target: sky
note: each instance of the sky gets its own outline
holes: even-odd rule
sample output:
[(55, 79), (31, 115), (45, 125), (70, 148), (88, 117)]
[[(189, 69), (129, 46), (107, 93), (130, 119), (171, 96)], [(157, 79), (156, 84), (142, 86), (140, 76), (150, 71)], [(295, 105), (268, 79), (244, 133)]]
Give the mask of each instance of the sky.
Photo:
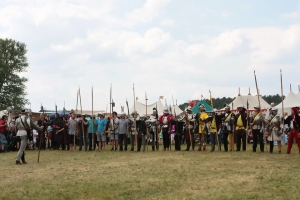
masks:
[(80, 86), (82, 105), (83, 110), (92, 110), (92, 86), (94, 91), (94, 110), (109, 110), (110, 87), (112, 83), (112, 97), (116, 105), (115, 110), (120, 111), (120, 105), (125, 106), (128, 98), (129, 105), (133, 105), (133, 82), (135, 86), (135, 93), (141, 103), (145, 103), (145, 93), (147, 93), (148, 104), (155, 102), (163, 95), (168, 103), (172, 103), (172, 96), (180, 104), (192, 99), (209, 98), (209, 89), (214, 97), (236, 97), (239, 86), (242, 94), (247, 95), (249, 86), (252, 94), (256, 94), (254, 74), (255, 70), (261, 95), (280, 94), (280, 68), (283, 75), (283, 91), (287, 96), (291, 83), (293, 92), (298, 93), (300, 58), (300, 1), (286, 0), (245, 1), (235, 0), (208, 0), (204, 1), (186, 0), (141, 0), (137, 1), (123, 0), (26, 0), (0, 0), (0, 38), (10, 38), (27, 44), (29, 69), (20, 75), (29, 78), (26, 91), (33, 111), (38, 111), (41, 105), (48, 109), (55, 109), (55, 104), (62, 110), (65, 101), (66, 109), (76, 109), (77, 90)]

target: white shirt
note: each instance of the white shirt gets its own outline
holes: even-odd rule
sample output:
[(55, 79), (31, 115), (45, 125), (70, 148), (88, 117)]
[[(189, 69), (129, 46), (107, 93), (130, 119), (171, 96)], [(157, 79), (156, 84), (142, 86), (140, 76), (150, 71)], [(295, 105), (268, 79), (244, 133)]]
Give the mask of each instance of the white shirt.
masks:
[[(21, 124), (23, 127), (23, 125), (20, 118), (22, 118), (23, 123), (25, 124), (25, 115), (21, 115), (16, 121), (16, 122)], [(18, 136), (26, 136), (27, 134), (26, 130), (18, 130), (17, 135)], [(28, 117), (26, 122), (29, 127), (30, 127), (30, 118)]]

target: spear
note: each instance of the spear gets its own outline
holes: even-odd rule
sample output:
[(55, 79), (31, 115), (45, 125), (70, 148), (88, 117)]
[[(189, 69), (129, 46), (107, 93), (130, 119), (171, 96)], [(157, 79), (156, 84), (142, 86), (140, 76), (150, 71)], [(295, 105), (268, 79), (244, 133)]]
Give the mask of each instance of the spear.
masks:
[[(233, 146), (232, 153), (234, 150), (235, 136), (234, 131), (235, 133), (234, 127), (235, 129), (234, 124), (232, 124), (232, 128), (233, 140)], [(233, 115), (234, 108), (233, 107), (234, 105), (232, 101), (232, 113), (231, 111), (232, 114), (230, 115)], [(230, 119), (230, 121), (231, 121), (231, 120)]]
[[(179, 146), (180, 148), (180, 142), (179, 144), (180, 140), (178, 129), (178, 124), (177, 119), (176, 121), (175, 124), (176, 122), (175, 126), (177, 134)], [(176, 113), (174, 101), (173, 97), (173, 93), (172, 96), (172, 98), (174, 111), (175, 119), (176, 119)], [(175, 139), (175, 134), (174, 137)], [(176, 143), (175, 146), (176, 148)]]
[[(112, 83), (110, 86), (110, 123), (112, 123), (112, 109), (111, 111), (112, 105), (112, 101), (111, 103), (112, 99)], [(111, 131), (113, 128), (113, 124), (111, 124)], [(113, 148), (112, 145), (112, 139), (111, 142), (111, 150)], [(111, 132), (110, 133), (111, 135)]]
[[(158, 152), (159, 148), (159, 139), (158, 130), (158, 126), (156, 122), (156, 148)], [(158, 116), (157, 103), (156, 104), (156, 118), (158, 121)]]

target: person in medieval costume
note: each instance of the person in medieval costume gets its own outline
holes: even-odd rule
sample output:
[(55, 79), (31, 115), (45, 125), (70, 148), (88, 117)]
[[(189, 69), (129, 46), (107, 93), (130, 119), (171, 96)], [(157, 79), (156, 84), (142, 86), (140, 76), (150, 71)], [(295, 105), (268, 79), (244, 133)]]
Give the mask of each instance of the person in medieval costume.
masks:
[(240, 104), (237, 108), (239, 112), (235, 117), (235, 130), (237, 141), (237, 151), (240, 151), (241, 149), (241, 140), (242, 142), (242, 147), (243, 151), (246, 151), (246, 132), (247, 122), (247, 118), (246, 107), (245, 109), (244, 105)]
[(269, 138), (267, 138), (270, 143), (270, 153), (273, 153), (274, 143), (274, 141), (277, 141), (278, 145), (278, 153), (281, 153), (281, 138), (280, 127), (281, 123), (280, 116), (276, 113), (278, 112), (277, 108), (273, 107), (272, 108), (270, 112), (269, 117), (267, 121), (266, 133), (264, 134)]
[(209, 117), (207, 113), (206, 112), (205, 106), (202, 103), (199, 107), (199, 112), (196, 116), (196, 120), (199, 125), (198, 127), (199, 129), (199, 139), (200, 141), (198, 151), (201, 151), (203, 145), (203, 151), (206, 151), (206, 136), (208, 132), (208, 127), (207, 120)]
[(231, 112), (230, 107), (227, 103), (225, 106), (225, 113), (221, 114), (220, 117), (222, 120), (222, 127), (223, 137), (224, 149), (226, 153), (228, 150), (228, 139), (229, 141), (229, 150), (232, 151), (233, 151), (234, 147), (234, 142), (233, 133), (234, 127), (235, 115)]
[(148, 128), (149, 128), (150, 136), (152, 140), (151, 144), (152, 146), (152, 151), (156, 151), (155, 150), (156, 134), (158, 114), (157, 113), (156, 108), (153, 108), (153, 113), (148, 117), (150, 118), (145, 121)]
[(146, 141), (146, 129), (145, 116), (143, 115), (141, 115), (140, 118), (138, 125), (138, 147), (137, 151), (139, 152), (141, 149), (142, 143), (143, 145), (143, 151), (145, 151)]
[(168, 150), (170, 145), (170, 141), (171, 125), (171, 114), (170, 116), (168, 108), (166, 105), (163, 111), (163, 115), (159, 118), (158, 122), (160, 126), (161, 131), (162, 129), (163, 139), (164, 151)]
[(175, 131), (176, 129), (175, 135), (175, 139), (174, 137), (175, 143), (175, 150), (177, 151), (181, 151), (181, 144), (182, 136), (184, 132), (184, 121), (183, 121), (185, 117), (185, 115), (180, 115), (182, 114), (178, 115), (177, 115), (175, 120), (174, 120), (171, 122), (175, 124)]
[(249, 120), (253, 135), (253, 152), (256, 152), (257, 144), (259, 139), (260, 147), (260, 151), (263, 152), (264, 152), (264, 146), (263, 133), (264, 117), (261, 112), (261, 108), (258, 106), (256, 106), (255, 108), (254, 106), (255, 112), (252, 116), (250, 116)]
[(218, 115), (218, 110), (214, 108), (212, 112), (212, 116), (208, 118), (208, 120), (210, 123), (209, 131), (210, 135), (211, 147), (211, 152), (215, 151), (215, 144), (218, 143), (216, 144), (220, 146), (218, 146), (221, 151), (221, 146), (220, 142), (221, 140), (219, 132), (221, 124), (222, 124), (221, 117), (222, 116)]
[(186, 126), (186, 130), (187, 146), (186, 151), (189, 151), (190, 147), (191, 145), (193, 151), (195, 147), (195, 130), (194, 132), (196, 125), (196, 115), (192, 113), (192, 107), (193, 106), (189, 105), (186, 110), (186, 121), (187, 125)]
[[(26, 160), (25, 159), (25, 152), (27, 144), (28, 139), (27, 136), (27, 131), (30, 131), (30, 129), (34, 129), (38, 131), (42, 131), (44, 127), (45, 126), (42, 126), (40, 127), (33, 123), (33, 122), (30, 117), (26, 116), (28, 115), (28, 111), (27, 109), (23, 109), (21, 112), (20, 116), (16, 120), (16, 127), (17, 137), (19, 137), (21, 142), (20, 148), (17, 154), (16, 160), (16, 164), (18, 165), (23, 164), (27, 164)], [(22, 164), (21, 162), (22, 159)]]
[(63, 128), (63, 122), (59, 116), (59, 114), (57, 113), (55, 113), (55, 117), (52, 121), (51, 123), (52, 129), (52, 144), (51, 146), (53, 150), (59, 150), (59, 142), (60, 134), (62, 134)]
[(129, 151), (134, 151), (135, 142), (135, 137), (137, 133), (137, 129), (139, 121), (139, 114), (135, 111), (134, 110), (131, 114), (131, 116), (129, 118), (129, 130), (130, 138), (131, 150)]
[(289, 131), (288, 143), (287, 154), (290, 154), (294, 140), (294, 138), (298, 146), (298, 151), (300, 155), (300, 137), (299, 133), (300, 123), (299, 108), (297, 107), (292, 107), (291, 110), (291, 115), (287, 117), (286, 121), (290, 122), (289, 123), (290, 133)]

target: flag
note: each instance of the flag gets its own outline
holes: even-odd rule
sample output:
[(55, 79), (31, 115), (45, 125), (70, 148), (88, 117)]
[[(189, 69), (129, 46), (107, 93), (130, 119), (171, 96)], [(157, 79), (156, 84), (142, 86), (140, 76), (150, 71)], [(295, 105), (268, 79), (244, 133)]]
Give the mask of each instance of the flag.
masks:
[(212, 108), (213, 108), (213, 101), (210, 89), (209, 91), (210, 95), (210, 100)]
[(164, 99), (164, 96), (159, 96), (159, 99)]

